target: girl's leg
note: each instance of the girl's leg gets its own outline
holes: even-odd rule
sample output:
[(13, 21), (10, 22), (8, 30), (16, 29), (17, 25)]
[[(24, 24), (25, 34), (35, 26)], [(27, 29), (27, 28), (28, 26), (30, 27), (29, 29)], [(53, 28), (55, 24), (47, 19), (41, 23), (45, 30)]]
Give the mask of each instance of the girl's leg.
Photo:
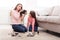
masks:
[[(34, 32), (37, 32), (38, 30), (38, 26), (34, 26)], [(32, 26), (30, 25), (29, 30), (31, 33), (32, 29)]]
[(32, 37), (36, 34), (32, 33), (32, 25), (30, 25), (28, 29), (29, 29), (28, 32), (29, 30), (29, 34), (26, 36), (31, 37)]

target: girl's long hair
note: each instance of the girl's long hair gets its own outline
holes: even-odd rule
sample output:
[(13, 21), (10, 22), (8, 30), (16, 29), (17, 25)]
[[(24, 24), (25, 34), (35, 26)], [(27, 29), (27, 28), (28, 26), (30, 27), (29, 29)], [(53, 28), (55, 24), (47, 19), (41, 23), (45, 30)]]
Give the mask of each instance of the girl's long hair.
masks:
[(30, 11), (30, 15), (35, 19), (35, 26), (38, 26), (38, 21), (37, 23), (36, 15), (34, 11)]
[[(15, 10), (16, 10), (18, 5), (21, 5), (23, 4), (19, 3), (18, 3), (14, 9)], [(22, 10), (22, 6), (21, 6), (21, 10)], [(20, 11), (19, 9), (18, 12)]]

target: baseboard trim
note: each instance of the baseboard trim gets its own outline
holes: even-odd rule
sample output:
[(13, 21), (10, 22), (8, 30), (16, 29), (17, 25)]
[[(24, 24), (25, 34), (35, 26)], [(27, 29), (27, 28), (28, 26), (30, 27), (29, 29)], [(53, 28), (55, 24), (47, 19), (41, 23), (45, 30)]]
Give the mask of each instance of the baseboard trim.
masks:
[(55, 36), (60, 37), (60, 33), (55, 32), (48, 30), (46, 30), (46, 32)]

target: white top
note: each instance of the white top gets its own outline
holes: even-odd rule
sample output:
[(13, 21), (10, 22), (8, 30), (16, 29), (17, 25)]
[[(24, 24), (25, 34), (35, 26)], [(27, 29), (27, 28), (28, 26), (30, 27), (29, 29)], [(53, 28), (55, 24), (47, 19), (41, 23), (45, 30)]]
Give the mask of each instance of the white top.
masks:
[(23, 19), (21, 22), (20, 13), (15, 10), (12, 10), (11, 13), (11, 21), (12, 23), (10, 24), (23, 24)]

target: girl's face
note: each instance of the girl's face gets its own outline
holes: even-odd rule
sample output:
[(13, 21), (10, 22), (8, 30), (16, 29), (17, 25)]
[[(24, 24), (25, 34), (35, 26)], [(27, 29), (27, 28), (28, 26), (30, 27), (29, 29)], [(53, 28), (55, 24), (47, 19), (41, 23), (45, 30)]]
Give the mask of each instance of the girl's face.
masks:
[(17, 8), (17, 10), (21, 10), (22, 5), (18, 5)]

